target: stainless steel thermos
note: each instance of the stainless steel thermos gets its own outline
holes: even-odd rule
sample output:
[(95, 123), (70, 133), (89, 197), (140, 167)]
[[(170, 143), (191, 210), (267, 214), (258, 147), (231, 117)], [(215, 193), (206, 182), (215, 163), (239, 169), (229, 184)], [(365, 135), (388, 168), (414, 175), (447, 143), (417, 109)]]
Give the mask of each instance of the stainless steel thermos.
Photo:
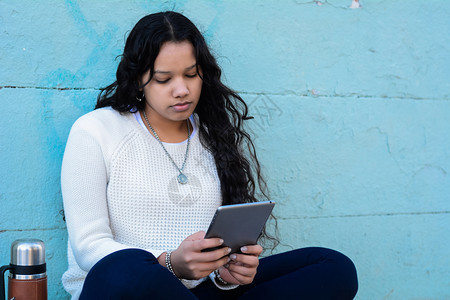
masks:
[(4, 273), (9, 270), (8, 283), (8, 300), (47, 300), (47, 281), (45, 257), (45, 247), (43, 241), (36, 239), (20, 239), (13, 242), (11, 246), (11, 257), (10, 264), (0, 267), (1, 280), (0, 285), (0, 300), (5, 300), (5, 292)]

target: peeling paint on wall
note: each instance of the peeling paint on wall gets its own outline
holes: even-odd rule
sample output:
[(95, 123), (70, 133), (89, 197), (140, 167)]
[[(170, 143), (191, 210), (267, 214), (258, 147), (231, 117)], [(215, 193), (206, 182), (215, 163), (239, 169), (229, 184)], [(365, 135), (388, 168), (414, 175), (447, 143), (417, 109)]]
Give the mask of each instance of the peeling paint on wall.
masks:
[(350, 8), (355, 9), (360, 8), (362, 7), (360, 3), (359, 4), (359, 0), (353, 0), (351, 4)]

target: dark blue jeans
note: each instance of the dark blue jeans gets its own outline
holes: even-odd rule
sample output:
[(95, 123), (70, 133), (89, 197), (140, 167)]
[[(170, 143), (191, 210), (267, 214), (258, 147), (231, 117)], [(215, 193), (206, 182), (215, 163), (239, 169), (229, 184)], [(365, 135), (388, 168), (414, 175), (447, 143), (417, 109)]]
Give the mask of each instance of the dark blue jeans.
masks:
[(261, 259), (254, 281), (250, 284), (241, 286), (235, 289), (226, 291), (218, 289), (209, 279), (190, 291), (174, 276), (166, 268), (161, 266), (152, 254), (143, 250), (135, 249), (122, 250), (111, 254), (102, 259), (91, 269), (86, 278), (80, 299), (278, 299), (353, 299), (358, 289), (357, 275), (355, 267), (351, 260), (342, 254), (333, 250), (314, 247), (316, 248), (305, 248), (274, 255)]

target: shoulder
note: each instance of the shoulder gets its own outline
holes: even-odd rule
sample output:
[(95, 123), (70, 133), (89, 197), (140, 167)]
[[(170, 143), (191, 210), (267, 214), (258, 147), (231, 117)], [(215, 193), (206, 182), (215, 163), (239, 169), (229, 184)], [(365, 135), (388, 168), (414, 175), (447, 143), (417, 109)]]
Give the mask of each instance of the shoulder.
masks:
[[(109, 161), (115, 153), (135, 139), (140, 136), (140, 126), (132, 113), (121, 113), (111, 108), (101, 108), (88, 113), (76, 120), (71, 129), (67, 140), (65, 153), (71, 153), (76, 156), (81, 151), (86, 151), (90, 152), (100, 150), (105, 160)], [(65, 154), (65, 157), (73, 157)]]
[(128, 113), (122, 114), (113, 109), (108, 107), (109, 108), (105, 108), (97, 109), (86, 114), (77, 119), (72, 128), (88, 129), (93, 127), (91, 126), (111, 125), (116, 122), (122, 123), (122, 122), (126, 121)]
[(72, 131), (84, 131), (95, 135), (97, 132), (102, 133), (108, 132), (113, 133), (120, 133), (120, 132), (132, 130), (134, 126), (133, 121), (134, 116), (130, 113), (121, 113), (111, 108), (101, 108), (88, 113), (82, 116), (76, 120), (72, 127)]
[(135, 119), (134, 115), (131, 113), (121, 113), (111, 108), (101, 108), (88, 113), (76, 120), (71, 129), (69, 136), (69, 140), (74, 138), (75, 136), (80, 137), (84, 137), (90, 139), (94, 139), (98, 144), (115, 145), (126, 137), (130, 135), (130, 134), (139, 130), (139, 125)]

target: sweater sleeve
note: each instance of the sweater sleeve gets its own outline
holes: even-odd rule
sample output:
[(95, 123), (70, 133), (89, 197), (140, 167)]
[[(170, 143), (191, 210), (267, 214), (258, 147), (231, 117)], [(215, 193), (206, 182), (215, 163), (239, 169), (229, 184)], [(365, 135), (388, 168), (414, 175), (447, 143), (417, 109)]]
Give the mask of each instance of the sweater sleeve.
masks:
[(70, 242), (76, 262), (82, 270), (88, 272), (96, 262), (105, 256), (116, 251), (130, 247), (114, 241), (109, 222), (106, 194), (107, 188), (107, 173), (105, 159), (100, 146), (95, 138), (85, 130), (72, 128), (66, 147), (62, 164), (61, 181), (64, 208)]

